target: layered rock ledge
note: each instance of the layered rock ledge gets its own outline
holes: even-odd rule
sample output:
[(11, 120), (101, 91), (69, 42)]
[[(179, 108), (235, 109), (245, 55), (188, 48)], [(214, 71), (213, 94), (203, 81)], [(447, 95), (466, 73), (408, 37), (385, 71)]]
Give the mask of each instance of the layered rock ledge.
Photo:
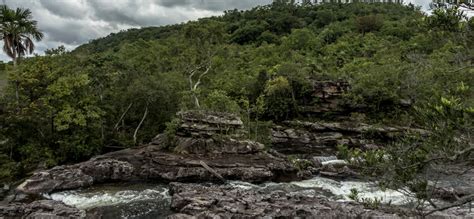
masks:
[(337, 145), (346, 145), (353, 148), (368, 149), (373, 149), (382, 147), (385, 145), (409, 132), (421, 135), (428, 135), (429, 133), (425, 130), (403, 127), (375, 125), (371, 125), (363, 123), (347, 121), (348, 122), (327, 122), (323, 121), (317, 122), (291, 121), (287, 121), (282, 124), (273, 127), (271, 137), (272, 147), (280, 153), (289, 154), (303, 154), (317, 156), (332, 156), (337, 154)]
[[(231, 114), (215, 113), (187, 112), (178, 114), (180, 120), (173, 136), (163, 134), (156, 137), (151, 144), (136, 148), (122, 150), (95, 157), (88, 161), (72, 165), (59, 166), (49, 170), (37, 172), (16, 189), (27, 194), (41, 194), (64, 190), (68, 190), (91, 186), (95, 184), (111, 182), (149, 181), (158, 182), (209, 182), (225, 180), (238, 180), (257, 183), (267, 181), (286, 181), (298, 179), (297, 171), (285, 157), (280, 156), (276, 153), (272, 154), (265, 151), (263, 145), (257, 142), (239, 138), (239, 133), (242, 129), (242, 122), (239, 117)], [(174, 148), (169, 148), (171, 143)]]

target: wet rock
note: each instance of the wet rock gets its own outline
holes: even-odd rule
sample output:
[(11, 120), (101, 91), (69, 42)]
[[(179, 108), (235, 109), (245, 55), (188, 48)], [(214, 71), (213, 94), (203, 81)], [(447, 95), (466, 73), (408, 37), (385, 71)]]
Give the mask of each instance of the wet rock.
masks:
[(430, 182), (430, 185), (433, 189), (433, 196), (436, 198), (448, 201), (455, 201), (466, 196), (474, 194), (474, 170), (472, 164), (462, 165), (448, 165), (433, 165), (431, 169), (427, 173), (427, 178)]
[(39, 201), (35, 201), (31, 203), (27, 204), (23, 203), (14, 203), (7, 205), (0, 205), (0, 218), (4, 217), (7, 218), (25, 218), (38, 219), (51, 218), (55, 219), (64, 218), (85, 218), (86, 214), (83, 210), (81, 210), (68, 206), (61, 202), (50, 200), (41, 200)]

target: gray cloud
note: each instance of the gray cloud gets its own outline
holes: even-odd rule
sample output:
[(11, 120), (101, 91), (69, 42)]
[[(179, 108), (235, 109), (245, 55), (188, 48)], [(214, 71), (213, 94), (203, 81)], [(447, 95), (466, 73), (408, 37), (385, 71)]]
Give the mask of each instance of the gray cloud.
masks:
[(80, 19), (86, 14), (88, 9), (84, 3), (84, 0), (67, 0), (63, 1), (47, 0), (39, 0), (40, 4), (47, 10), (52, 13), (63, 18)]

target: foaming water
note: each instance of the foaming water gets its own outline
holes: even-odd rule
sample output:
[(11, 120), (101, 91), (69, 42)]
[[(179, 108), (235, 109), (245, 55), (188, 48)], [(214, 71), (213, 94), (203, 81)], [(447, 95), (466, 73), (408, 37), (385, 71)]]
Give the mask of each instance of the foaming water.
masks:
[(383, 190), (378, 187), (375, 183), (359, 181), (338, 181), (326, 178), (320, 177), (316, 177), (309, 180), (295, 182), (291, 182), (291, 184), (304, 188), (319, 188), (327, 190), (334, 195), (333, 199), (341, 201), (350, 201), (349, 195), (350, 195), (352, 189), (357, 189), (359, 198), (381, 199), (381, 202), (386, 203), (390, 203), (394, 204), (401, 205), (409, 203), (412, 199), (408, 197), (404, 194), (394, 190)]
[(140, 188), (124, 188), (124, 190), (120, 190), (120, 187), (106, 187), (96, 188), (89, 190), (68, 191), (55, 193), (51, 194), (51, 199), (64, 202), (65, 204), (76, 207), (80, 209), (86, 209), (96, 207), (124, 204), (133, 202), (160, 199), (169, 199), (168, 189), (162, 186), (157, 186), (140, 190)]
[[(382, 203), (389, 203), (397, 205), (404, 205), (413, 201), (413, 199), (398, 191), (388, 189), (383, 190), (374, 183), (361, 181), (337, 181), (332, 179), (320, 177), (315, 177), (308, 180), (291, 182), (289, 183), (275, 183), (271, 182), (260, 185), (237, 181), (233, 181), (229, 183), (231, 186), (243, 189), (256, 189), (273, 191), (271, 190), (284, 190), (288, 192), (293, 192), (304, 193), (308, 190), (318, 190), (317, 194), (326, 196), (331, 199), (337, 201), (352, 201), (349, 197), (352, 189), (357, 189), (359, 198), (368, 198), (381, 200)], [(307, 193), (311, 195), (315, 193)]]
[(82, 190), (60, 192), (51, 194), (49, 198), (54, 200), (61, 201), (68, 205), (73, 206), (86, 211), (89, 218), (163, 218), (170, 214), (169, 206), (171, 199), (168, 193), (168, 188), (164, 185), (150, 185), (146, 184), (122, 185), (104, 185)]

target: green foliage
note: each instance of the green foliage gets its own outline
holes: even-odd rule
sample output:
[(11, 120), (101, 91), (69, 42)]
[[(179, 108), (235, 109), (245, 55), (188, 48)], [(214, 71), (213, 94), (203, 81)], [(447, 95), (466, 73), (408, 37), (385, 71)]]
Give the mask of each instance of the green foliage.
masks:
[[(2, 95), (3, 91), (2, 91), (6, 85), (7, 83), (7, 74), (6, 69), (2, 69), (0, 68), (1, 69), (0, 72), (0, 96)], [(5, 68), (5, 64), (1, 64), (3, 65), (3, 68)]]
[(18, 60), (28, 54), (32, 54), (35, 48), (33, 40), (39, 41), (43, 38), (44, 34), (39, 30), (37, 25), (37, 21), (33, 20), (32, 13), (29, 9), (20, 8), (14, 9), (9, 8), (6, 4), (2, 4), (4, 5), (0, 5), (0, 31), (1, 37), (4, 43), (3, 50), (13, 61), (16, 66)]
[[(458, 19), (457, 14), (437, 14), (429, 18), (416, 8), (396, 4), (347, 4), (297, 5), (288, 0), (243, 11), (228, 11), (222, 16), (202, 19), (184, 24), (128, 30), (95, 40), (68, 53), (63, 47), (48, 50), (46, 56), (27, 58), (15, 71), (5, 66), (9, 81), (0, 100), (0, 136), (9, 142), (0, 146), (0, 156), (7, 155), (4, 175), (18, 175), (38, 167), (73, 162), (86, 159), (93, 155), (106, 152), (106, 146), (134, 146), (133, 135), (147, 108), (149, 112), (138, 132), (137, 144), (146, 143), (158, 133), (165, 132), (171, 136), (176, 127), (174, 122), (168, 123), (180, 109), (194, 109), (193, 94), (198, 97), (204, 108), (220, 111), (239, 113), (245, 118), (250, 138), (269, 144), (271, 123), (299, 117), (301, 106), (319, 103), (313, 92), (313, 81), (342, 79), (350, 82), (352, 88), (344, 97), (344, 103), (364, 109), (367, 118), (376, 122), (389, 120), (401, 125), (424, 124), (425, 120), (438, 121), (460, 114), (467, 115), (474, 101), (472, 89), (464, 89), (474, 84), (472, 65), (474, 39), (473, 20)], [(437, 101), (430, 112), (438, 114), (415, 115), (398, 104), (406, 99), (419, 109)], [(198, 89), (190, 89), (189, 73), (193, 68), (202, 74), (210, 62), (210, 71), (201, 78)], [(416, 151), (406, 159), (419, 160), (429, 156), (422, 149)], [(368, 164), (376, 163), (381, 158), (379, 153), (367, 154)], [(445, 123), (446, 128), (455, 127), (466, 118)], [(15, 101), (15, 80), (19, 80), (19, 102)], [(455, 32), (446, 31), (447, 24), (459, 24)], [(405, 178), (412, 177), (418, 168), (408, 168)], [(195, 75), (192, 82), (196, 83), (200, 75)], [(447, 100), (440, 104), (441, 96)]]
[(474, 112), (471, 100), (467, 99), (462, 100), (458, 97), (469, 93), (470, 88), (461, 82), (453, 92), (453, 96), (440, 98), (440, 100), (434, 103), (430, 103), (423, 107), (417, 107), (416, 110), (418, 117), (423, 122), (419, 123), (431, 133), (407, 133), (407, 136), (399, 141), (383, 149), (363, 151), (357, 149), (349, 150), (345, 147), (340, 147), (341, 154), (345, 155), (351, 163), (361, 168), (363, 173), (367, 176), (378, 178), (380, 185), (384, 188), (389, 188), (399, 190), (407, 190), (412, 193), (414, 197), (422, 202), (430, 202), (433, 196), (433, 190), (428, 182), (433, 179), (431, 175), (435, 173), (432, 167), (448, 165), (461, 165), (467, 159), (473, 155), (472, 140), (467, 136), (474, 131)]
[(214, 90), (204, 99), (203, 104), (204, 109), (217, 112), (225, 112), (239, 114), (241, 110), (239, 106), (236, 101), (229, 97), (225, 91), (218, 90)]
[(467, 18), (461, 10), (457, 7), (446, 8), (438, 8), (433, 11), (432, 16), (429, 17), (428, 21), (428, 25), (432, 28), (434, 28), (446, 31), (457, 32), (462, 30), (464, 25), (463, 21), (467, 20)]
[(10, 181), (14, 180), (14, 177), (16, 177), (18, 173), (17, 171), (18, 167), (17, 168), (17, 163), (12, 160), (6, 155), (4, 154), (0, 154), (0, 180), (1, 182)]
[(269, 32), (266, 33), (265, 36), (261, 36), (262, 33), (267, 29), (268, 29), (268, 23), (264, 22), (253, 21), (248, 23), (247, 23), (232, 34), (231, 39), (232, 42), (240, 44), (243, 44), (256, 41), (258, 37), (263, 37), (259, 39), (262, 40), (262, 38), (270, 38), (271, 42), (273, 40)]
[(336, 146), (337, 150), (337, 157), (341, 159), (348, 160), (350, 160), (351, 156), (351, 151), (347, 145), (340, 144)]
[(298, 158), (295, 156), (288, 156), (288, 158), (291, 163), (297, 170), (301, 171), (306, 170), (311, 167), (313, 166), (312, 162), (306, 159), (302, 159)]
[(292, 96), (292, 89), (287, 79), (283, 76), (279, 76), (274, 79), (268, 81), (266, 85), (264, 93), (265, 93), (265, 101), (266, 115), (276, 120), (283, 120), (288, 118), (294, 111), (294, 102)]
[(272, 128), (274, 124), (272, 121), (258, 121), (258, 119), (255, 121), (250, 123), (250, 139), (252, 139), (265, 145), (267, 149), (268, 148), (271, 148), (271, 134)]
[(178, 129), (181, 122), (180, 120), (181, 119), (175, 118), (168, 122), (166, 124), (166, 129), (164, 130), (165, 144), (167, 144), (166, 146), (168, 149), (176, 147), (175, 140), (176, 133)]
[(383, 22), (382, 18), (376, 15), (369, 15), (365, 16), (357, 17), (356, 22), (357, 29), (360, 33), (364, 34), (370, 32), (378, 31), (382, 28), (383, 24)]

